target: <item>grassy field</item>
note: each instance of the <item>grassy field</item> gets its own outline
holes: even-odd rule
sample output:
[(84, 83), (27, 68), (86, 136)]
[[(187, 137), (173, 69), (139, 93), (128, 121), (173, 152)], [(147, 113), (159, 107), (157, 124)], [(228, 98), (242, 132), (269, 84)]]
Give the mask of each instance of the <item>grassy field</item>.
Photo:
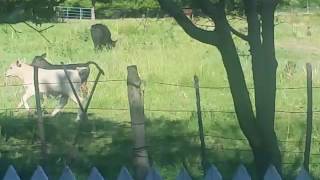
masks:
[[(49, 62), (58, 63), (63, 62), (68, 63), (85, 62), (91, 60), (96, 61), (107, 73), (101, 80), (126, 80), (127, 65), (137, 65), (141, 77), (144, 81), (145, 105), (147, 120), (147, 137), (151, 159), (166, 179), (174, 179), (184, 162), (197, 180), (201, 178), (199, 142), (197, 135), (197, 127), (196, 114), (190, 111), (196, 110), (194, 88), (161, 85), (157, 82), (188, 85), (192, 86), (194, 73), (199, 76), (201, 86), (219, 87), (228, 86), (226, 74), (219, 53), (215, 48), (198, 42), (188, 37), (172, 19), (121, 19), (117, 20), (75, 21), (56, 24), (43, 34), (53, 43), (49, 44), (35, 32), (21, 23), (13, 26), (23, 33), (14, 33), (8, 25), (0, 25), (0, 72), (4, 74), (9, 65), (19, 58), (25, 58), (24, 62), (31, 63), (33, 56), (47, 52)], [(89, 110), (89, 122), (82, 132), (78, 153), (74, 154), (71, 147), (72, 140), (77, 130), (74, 120), (76, 111), (70, 109), (55, 118), (45, 118), (46, 135), (49, 146), (49, 164), (46, 170), (51, 177), (57, 178), (64, 164), (69, 164), (79, 178), (84, 179), (93, 165), (97, 166), (107, 178), (115, 179), (122, 165), (127, 165), (131, 171), (131, 137), (129, 111), (116, 109), (128, 109), (126, 82), (104, 82), (99, 84), (90, 108), (104, 108), (116, 110)], [(314, 77), (314, 86), (320, 86), (320, 47), (320, 16), (280, 16), (282, 22), (276, 26), (276, 37), (277, 57), (279, 62), (278, 75), (278, 87), (306, 87), (305, 62), (312, 62)], [(34, 143), (36, 139), (36, 124), (34, 116), (29, 116), (24, 110), (17, 112), (2, 109), (0, 121), (1, 128), (0, 147), (0, 176), (4, 174), (7, 165), (13, 163), (24, 178), (28, 179), (37, 165), (40, 149)], [(249, 149), (248, 142), (241, 140), (231, 140), (244, 138), (240, 130), (234, 114), (214, 113), (207, 112), (203, 114), (209, 161), (215, 164), (226, 179), (230, 179), (238, 164), (242, 162), (252, 171), (252, 152), (242, 150)], [(276, 130), (283, 155), (284, 168), (288, 179), (294, 176), (303, 159), (305, 131), (305, 114), (276, 113)], [(204, 110), (233, 111), (233, 103), (228, 89), (201, 89), (201, 104)], [(306, 89), (295, 89), (287, 90), (281, 89), (277, 91), (276, 111), (306, 111)], [(89, 29), (90, 25), (99, 21), (109, 26), (113, 34), (113, 38), (118, 40), (117, 47), (111, 51), (94, 52)], [(315, 113), (314, 118), (312, 151), (311, 162), (311, 171), (315, 176), (320, 177), (320, 134), (319, 113)], [(5, 86), (0, 88), (0, 109), (15, 108), (23, 92), (22, 87)], [(251, 60), (244, 56), (241, 59), (248, 86), (252, 87)], [(319, 88), (314, 90), (314, 111), (320, 111), (320, 101)], [(0, 76), (0, 84), (17, 84), (22, 82)], [(241, 54), (248, 54), (248, 46), (236, 39)], [(49, 100), (44, 103), (47, 109), (53, 108), (57, 101)], [(286, 65), (290, 62), (296, 63), (296, 69), (292, 71), (286, 70)], [(186, 110), (191, 112), (161, 112), (148, 110)], [(311, 36), (307, 36), (307, 26), (311, 26)], [(71, 102), (66, 106), (72, 108), (77, 107)], [(69, 155), (75, 155), (75, 159), (71, 160)], [(42, 24), (43, 28), (53, 24)], [(95, 70), (90, 79), (94, 79)], [(34, 99), (30, 101), (34, 107)], [(201, 25), (206, 20), (200, 20)], [(239, 28), (243, 25), (236, 23)]]

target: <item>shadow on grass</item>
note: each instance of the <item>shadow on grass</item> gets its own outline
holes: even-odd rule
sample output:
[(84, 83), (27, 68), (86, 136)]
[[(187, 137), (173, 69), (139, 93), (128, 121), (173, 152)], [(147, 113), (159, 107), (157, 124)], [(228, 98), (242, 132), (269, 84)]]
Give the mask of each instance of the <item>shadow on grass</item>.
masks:
[[(6, 169), (10, 163), (14, 165), (22, 179), (29, 179), (38, 164), (43, 165), (50, 179), (58, 179), (65, 165), (69, 165), (72, 170), (78, 179), (86, 179), (92, 167), (96, 166), (100, 171), (103, 176), (109, 179), (116, 179), (117, 176), (122, 166), (127, 166), (131, 172), (132, 168), (132, 140), (130, 123), (118, 123), (122, 121), (112, 119), (97, 117), (93, 114), (89, 114), (89, 121), (83, 123), (80, 130), (80, 139), (75, 149), (73, 143), (78, 130), (78, 123), (74, 121), (76, 113), (63, 113), (54, 118), (44, 118), (46, 140), (48, 145), (48, 155), (45, 163), (41, 163), (40, 158), (41, 156), (40, 147), (37, 136), (37, 122), (35, 116), (7, 116), (4, 114), (0, 114), (1, 137), (0, 138), (0, 151), (1, 155), (0, 164), (0, 177), (3, 177)], [(200, 152), (200, 145), (197, 132), (189, 128), (191, 120), (171, 120), (164, 117), (154, 119), (147, 119), (146, 124), (146, 132), (148, 145), (148, 149), (151, 163), (159, 169), (164, 179), (174, 179), (183, 164), (187, 167), (194, 179), (202, 179), (202, 174)], [(240, 162), (245, 163), (251, 175), (253, 173), (253, 165), (251, 164), (252, 157), (251, 152), (245, 152), (245, 156), (242, 151), (224, 151), (208, 150), (207, 155), (209, 162), (215, 164), (223, 175), (225, 179), (231, 179), (233, 174)], [(223, 127), (229, 130), (228, 134), (239, 134), (233, 130), (237, 127), (229, 125), (229, 127)]]

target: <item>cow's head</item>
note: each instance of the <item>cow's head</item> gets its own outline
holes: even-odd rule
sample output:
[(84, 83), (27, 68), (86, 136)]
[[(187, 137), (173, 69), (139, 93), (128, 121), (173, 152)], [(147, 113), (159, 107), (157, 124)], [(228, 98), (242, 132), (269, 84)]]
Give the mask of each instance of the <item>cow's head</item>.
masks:
[(9, 68), (6, 72), (5, 76), (8, 77), (14, 77), (19, 76), (19, 75), (21, 71), (21, 67), (22, 69), (23, 63), (19, 60), (15, 61), (17, 62), (11, 64), (9, 67)]
[(117, 40), (113, 41), (112, 39), (112, 47), (115, 47), (117, 42)]

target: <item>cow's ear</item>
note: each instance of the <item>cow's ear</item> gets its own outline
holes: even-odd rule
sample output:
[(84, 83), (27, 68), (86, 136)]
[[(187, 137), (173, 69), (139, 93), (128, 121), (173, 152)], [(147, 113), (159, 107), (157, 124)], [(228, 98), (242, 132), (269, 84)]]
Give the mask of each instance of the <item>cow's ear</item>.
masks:
[(17, 60), (16, 63), (17, 67), (21, 67), (21, 63), (20, 60)]
[(46, 53), (43, 53), (41, 56), (41, 57), (46, 58)]

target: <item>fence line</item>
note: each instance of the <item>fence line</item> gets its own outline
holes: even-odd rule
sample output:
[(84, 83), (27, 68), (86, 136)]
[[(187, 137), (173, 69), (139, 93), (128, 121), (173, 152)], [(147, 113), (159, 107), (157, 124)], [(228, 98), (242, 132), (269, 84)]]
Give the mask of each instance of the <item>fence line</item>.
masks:
[[(25, 86), (29, 85), (33, 85), (35, 83), (25, 83), (23, 84), (8, 84), (0, 85), (0, 88), (10, 87)], [(126, 80), (118, 79), (111, 79), (107, 80), (102, 80), (96, 81), (99, 83), (117, 82), (126, 82)], [(69, 84), (69, 82), (67, 81), (63, 82), (42, 82), (38, 84), (63, 84), (61, 83), (65, 84)], [(90, 83), (95, 83), (95, 81), (93, 80), (90, 80), (86, 82)], [(71, 82), (74, 83), (81, 83), (79, 82)]]
[[(154, 84), (167, 86), (178, 87), (189, 88), (193, 88), (194, 90), (194, 85), (178, 84), (174, 83), (160, 82), (150, 81), (146, 81), (142, 80), (142, 81), (145, 85), (150, 84)], [(230, 89), (230, 87), (228, 86), (199, 86), (200, 89), (210, 89), (217, 90), (226, 89)], [(299, 87), (278, 87), (275, 89), (280, 90), (296, 90), (307, 89), (307, 87), (303, 86)], [(127, 82), (127, 80), (123, 79), (109, 79), (105, 80), (101, 80), (97, 81), (99, 83), (118, 82)], [(6, 84), (0, 85), (0, 88), (11, 87), (22, 86), (29, 85), (33, 85), (33, 83), (26, 83), (24, 84)], [(41, 84), (61, 84), (61, 82), (47, 82), (45, 83), (38, 83)], [(316, 89), (320, 89), (320, 86), (314, 86), (311, 88)], [(247, 89), (253, 90), (256, 88), (252, 87), (247, 87)], [(88, 83), (93, 83), (96, 81), (92, 80), (89, 80)], [(70, 82), (66, 81), (62, 83), (68, 83)], [(81, 83), (79, 82), (71, 82), (74, 83)]]
[[(231, 148), (224, 148), (210, 147), (206, 147), (206, 150), (211, 150), (223, 152), (231, 151), (240, 152), (252, 153), (252, 151), (251, 149), (247, 149)], [(41, 144), (39, 143), (18, 143), (14, 144), (10, 144), (11, 147), (29, 146), (31, 146), (31, 148), (37, 148), (41, 146)], [(304, 153), (304, 151), (296, 151), (280, 150), (281, 153), (286, 154), (294, 154), (299, 155)], [(311, 156), (320, 156), (320, 153), (310, 153)], [(0, 143), (1, 147), (2, 146), (8, 145), (8, 143)], [(147, 148), (151, 148), (152, 150), (152, 147), (148, 145), (144, 146)], [(46, 143), (47, 146), (54, 143)], [(51, 154), (53, 153), (48, 153)]]
[[(213, 180), (222, 179), (222, 175), (214, 164), (209, 164), (208, 169), (205, 170), (205, 176), (200, 179), (206, 180)], [(233, 175), (233, 180), (241, 180), (252, 179), (246, 168), (243, 164), (240, 164), (236, 170)], [(148, 167), (145, 176), (144, 180), (157, 180), (164, 179), (160, 174), (160, 172), (154, 167)], [(281, 180), (281, 177), (274, 166), (270, 165), (264, 175), (264, 180)], [(4, 180), (21, 180), (17, 172), (14, 167), (10, 165), (7, 170), (3, 179)], [(31, 180), (47, 180), (48, 178), (47, 174), (41, 166), (38, 166), (36, 170), (33, 173)], [(59, 179), (62, 180), (76, 180), (76, 177), (69, 167), (66, 165)], [(134, 180), (128, 169), (124, 165), (120, 171), (117, 177), (118, 180)], [(96, 167), (92, 167), (87, 179), (90, 180), (97, 180), (108, 179), (104, 178)], [(176, 176), (175, 180), (190, 180), (192, 179), (188, 171), (183, 166), (180, 171)], [(301, 168), (296, 176), (296, 179), (303, 180), (310, 180), (311, 178), (310, 174), (304, 169), (306, 168)]]
[[(223, 139), (235, 141), (247, 141), (247, 139), (239, 138), (235, 138), (219, 136), (215, 135), (206, 134), (203, 136), (207, 137), (211, 137), (215, 139)], [(300, 141), (292, 140), (278, 140), (279, 143), (301, 143), (305, 141), (303, 140), (298, 140)], [(199, 135), (197, 134), (190, 134), (186, 135), (176, 135), (173, 137), (199, 137)], [(318, 140), (311, 140), (314, 142), (320, 143), (320, 141)], [(157, 137), (155, 136), (150, 136), (153, 137)]]
[(57, 6), (55, 7), (54, 7), (56, 14), (57, 18), (68, 19), (95, 19), (95, 13), (93, 8), (89, 8), (75, 7), (71, 7)]
[[(238, 138), (226, 137), (219, 136), (215, 135), (206, 134), (203, 136), (208, 137), (210, 137), (214, 139), (221, 139), (235, 141), (247, 141), (247, 139)], [(302, 143), (305, 141), (303, 140), (298, 141), (292, 140), (278, 140), (279, 143), (288, 143), (292, 144), (297, 143)], [(188, 134), (186, 135), (175, 135), (171, 137), (175, 137), (177, 138), (181, 137), (190, 138), (190, 137), (195, 138), (199, 136), (198, 134)], [(128, 122), (124, 121), (126, 122), (116, 123), (116, 126), (122, 127), (129, 126), (127, 125), (132, 123), (130, 122)], [(45, 121), (44, 124), (56, 124), (55, 122), (51, 121)], [(320, 143), (320, 141), (318, 140), (314, 140), (313, 138), (312, 142)], [(153, 135), (149, 136), (154, 138), (156, 137), (158, 138), (162, 136), (151, 136)], [(17, 122), (23, 124), (25, 124), (25, 122), (24, 122)]]
[[(196, 110), (180, 109), (181, 110), (167, 109), (151, 109), (145, 108), (144, 111), (151, 112), (159, 112), (178, 113), (196, 113)], [(92, 108), (88, 108), (88, 110), (92, 110), (111, 111), (129, 111), (129, 109), (127, 108), (116, 108), (98, 107), (90, 107)], [(205, 113), (213, 113), (232, 114), (236, 114), (236, 112), (234, 111), (214, 110), (203, 110), (200, 112)], [(305, 114), (308, 112), (306, 111), (290, 111), (282, 110), (278, 110), (274, 112), (277, 113), (296, 114)], [(11, 107), (7, 108), (0, 108), (0, 111), (8, 111), (21, 110), (25, 110), (25, 108), (18, 108)], [(66, 107), (62, 109), (69, 110), (77, 110), (80, 108)], [(47, 107), (43, 109), (47, 109), (51, 110), (56, 108), (53, 107)], [(36, 107), (30, 107), (31, 110), (36, 110)], [(320, 113), (320, 110), (316, 111), (313, 111), (313, 113)]]
[[(252, 153), (252, 150), (250, 149), (246, 149), (232, 148), (228, 148), (222, 147), (224, 148), (210, 147), (206, 147), (206, 150), (211, 150), (224, 152), (228, 151), (243, 152)], [(32, 148), (36, 148), (41, 146), (41, 144), (39, 143), (17, 143), (13, 145), (11, 143), (10, 146), (18, 147), (21, 146), (31, 146)], [(299, 155), (304, 153), (304, 151), (295, 151), (281, 150), (279, 151), (283, 154), (295, 154)], [(320, 156), (320, 153), (310, 153), (311, 156)], [(0, 143), (1, 147), (3, 145), (9, 145), (6, 143)], [(152, 150), (152, 147), (148, 145), (144, 146), (147, 148), (151, 148)], [(48, 145), (53, 144), (51, 143), (45, 143)], [(154, 136), (149, 136), (152, 137)], [(189, 135), (188, 137), (190, 137)]]
[[(150, 81), (144, 81), (147, 85), (148, 83), (152, 84), (155, 84), (167, 86), (179, 87), (190, 88), (194, 88), (194, 86), (192, 85), (181, 84), (173, 83), (162, 82)], [(214, 89), (218, 90), (223, 89), (230, 89), (230, 87), (228, 86), (199, 86), (200, 89)], [(280, 90), (292, 90), (307, 89), (307, 87), (303, 86), (299, 87), (278, 87), (275, 89)], [(320, 89), (320, 86), (313, 86), (313, 89)], [(248, 87), (246, 88), (252, 90), (256, 88), (252, 87)]]
[[(144, 111), (153, 112), (171, 112), (175, 113), (179, 112), (188, 113), (194, 113), (197, 111), (195, 110), (186, 110), (180, 109), (182, 110), (162, 109), (145, 109), (141, 108), (143, 109), (142, 113), (144, 113)], [(213, 149), (216, 151), (226, 151), (247, 152), (252, 152), (252, 150), (250, 149), (228, 148), (211, 147), (205, 149)], [(148, 82), (154, 84), (169, 86), (181, 87), (194, 88), (194, 86), (188, 85), (177, 84), (160, 82)], [(233, 111), (217, 110), (202, 110), (199, 114), (207, 112), (216, 113), (235, 114), (235, 112)], [(99, 107), (101, 108), (90, 108), (88, 109), (95, 110), (104, 110), (123, 111), (127, 111), (130, 109), (124, 108), (118, 108), (120, 109), (112, 108), (103, 108)], [(308, 112), (304, 111), (292, 111), (281, 110), (275, 112), (278, 113), (300, 114), (305, 114)], [(122, 80), (118, 79), (119, 80), (113, 80), (91, 81), (87, 81), (90, 82), (127, 82), (127, 85), (130, 86), (126, 80)], [(229, 89), (229, 87), (216, 87), (203, 86), (198, 88), (207, 89)], [(293, 154), (302, 154), (305, 152), (299, 151), (290, 151), (284, 150), (280, 152), (282, 153)], [(280, 87), (277, 89), (307, 89), (304, 87)], [(41, 84), (61, 84), (57, 82), (53, 82), (51, 83), (38, 83)], [(320, 156), (320, 153), (313, 153), (312, 156)], [(79, 82), (63, 82), (66, 83), (70, 83), (71, 86), (72, 84), (73, 83), (81, 83)], [(66, 109), (70, 109), (74, 110), (79, 108), (63, 108)], [(283, 140), (278, 142), (284, 142), (286, 143), (290, 141), (286, 141)], [(134, 121), (131, 121), (132, 126), (137, 125), (132, 122)], [(31, 85), (35, 83), (30, 83), (28, 84), (23, 84), (26, 85)], [(136, 88), (137, 84), (133, 84), (134, 86), (132, 87)], [(320, 111), (314, 111), (314, 113), (320, 113)], [(212, 137), (214, 136), (206, 135), (206, 137)], [(139, 84), (139, 93), (140, 91), (140, 82)], [(253, 89), (255, 88), (249, 87), (249, 89)], [(148, 83), (144, 81), (143, 83), (146, 84)], [(48, 109), (55, 109), (53, 108), (45, 108)], [(144, 125), (144, 121), (143, 124), (138, 124), (140, 125)], [(19, 86), (17, 85), (11, 85), (14, 86)], [(320, 87), (313, 87), (316, 88), (320, 88)], [(21, 109), (25, 109), (23, 108), (18, 108)], [(300, 141), (295, 141), (298, 142), (302, 142)], [(9, 109), (5, 109), (3, 110), (7, 110)], [(241, 141), (243, 141), (242, 138)], [(15, 108), (10, 108), (13, 109)], [(32, 108), (35, 109), (37, 108)], [(190, 137), (192, 136), (187, 136)]]

